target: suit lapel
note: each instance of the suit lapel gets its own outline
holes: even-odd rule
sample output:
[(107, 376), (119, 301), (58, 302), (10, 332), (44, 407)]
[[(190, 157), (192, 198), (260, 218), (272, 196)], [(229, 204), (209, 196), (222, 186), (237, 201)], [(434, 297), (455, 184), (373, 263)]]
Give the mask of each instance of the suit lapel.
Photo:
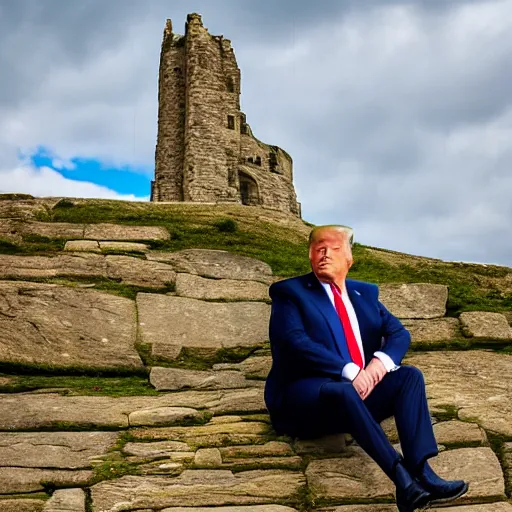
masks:
[(334, 344), (339, 353), (344, 359), (351, 360), (340, 319), (327, 294), (318, 280), (314, 273), (310, 273), (307, 277), (306, 285), (313, 303), (325, 318), (328, 324), (334, 339)]

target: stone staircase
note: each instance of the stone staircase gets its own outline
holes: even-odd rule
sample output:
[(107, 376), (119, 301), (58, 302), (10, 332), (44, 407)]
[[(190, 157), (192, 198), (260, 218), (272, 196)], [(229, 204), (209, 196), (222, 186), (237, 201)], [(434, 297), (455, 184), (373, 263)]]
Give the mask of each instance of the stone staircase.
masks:
[[(227, 252), (191, 249), (172, 253), (153, 251), (144, 242), (168, 236), (163, 228), (107, 225), (83, 226), (33, 222), (23, 228), (43, 236), (69, 239), (64, 252), (53, 256), (0, 256), (0, 362), (5, 370), (0, 379), (0, 512), (284, 512), (315, 510), (330, 512), (385, 512), (394, 510), (392, 485), (370, 459), (346, 436), (300, 441), (274, 435), (263, 401), (263, 384), (271, 363), (267, 337), (269, 312), (268, 285), (276, 279), (266, 263)], [(413, 345), (406, 362), (423, 369), (440, 453), (433, 465), (442, 476), (469, 480), (470, 493), (447, 509), (459, 512), (512, 511), (510, 493), (512, 486), (512, 356), (495, 350), (512, 344), (512, 330), (504, 314), (483, 312), (464, 313), (458, 318), (445, 317), (448, 287), (428, 284), (381, 285), (381, 299), (412, 331)], [(135, 376), (148, 382), (146, 393), (110, 393), (94, 385), (98, 372), (122, 383)], [(134, 298), (122, 297), (94, 287), (100, 278), (143, 288)], [(51, 375), (86, 375), (91, 384), (87, 394), (59, 384)], [(48, 384), (30, 390), (18, 389), (28, 368), (35, 375), (48, 376)], [(393, 443), (398, 441), (392, 420), (383, 425)]]

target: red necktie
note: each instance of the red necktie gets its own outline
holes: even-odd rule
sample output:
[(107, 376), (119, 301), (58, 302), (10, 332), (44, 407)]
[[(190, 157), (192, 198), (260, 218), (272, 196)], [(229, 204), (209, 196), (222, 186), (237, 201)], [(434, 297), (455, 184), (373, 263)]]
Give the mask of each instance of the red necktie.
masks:
[(341, 292), (338, 286), (333, 283), (329, 283), (334, 296), (335, 307), (341, 322), (345, 335), (348, 348), (352, 361), (361, 368), (363, 368), (363, 362), (360, 349), (353, 331), (345, 304), (342, 299)]

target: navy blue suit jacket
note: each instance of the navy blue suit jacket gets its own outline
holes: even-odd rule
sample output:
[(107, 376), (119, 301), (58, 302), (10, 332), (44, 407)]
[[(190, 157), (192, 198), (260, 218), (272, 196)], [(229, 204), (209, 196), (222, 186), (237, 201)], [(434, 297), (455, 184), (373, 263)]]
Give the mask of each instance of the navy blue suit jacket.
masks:
[[(297, 419), (314, 413), (314, 404), (319, 401), (320, 389), (325, 382), (342, 380), (342, 372), (345, 365), (351, 361), (340, 320), (326, 292), (314, 273), (304, 275), (274, 283), (270, 288), (272, 307), (269, 332), (273, 361), (265, 386), (265, 399), (274, 427), (278, 433), (294, 433)], [(372, 358), (374, 353), (379, 350), (389, 355), (396, 364), (400, 364), (410, 344), (410, 335), (397, 318), (392, 315), (378, 299), (378, 287), (373, 284), (346, 279), (346, 288), (358, 320), (363, 346), (366, 365)]]

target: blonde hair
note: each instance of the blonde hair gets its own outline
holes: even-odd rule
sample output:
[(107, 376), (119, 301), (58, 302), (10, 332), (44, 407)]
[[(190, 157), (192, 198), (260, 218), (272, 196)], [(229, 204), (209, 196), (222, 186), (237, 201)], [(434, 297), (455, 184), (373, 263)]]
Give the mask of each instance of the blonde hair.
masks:
[(327, 225), (317, 226), (312, 229), (309, 235), (309, 246), (315, 241), (317, 236), (320, 231), (327, 229), (334, 230), (344, 234), (350, 248), (352, 247), (354, 238), (354, 233), (353, 229), (347, 226), (341, 225), (337, 225)]

